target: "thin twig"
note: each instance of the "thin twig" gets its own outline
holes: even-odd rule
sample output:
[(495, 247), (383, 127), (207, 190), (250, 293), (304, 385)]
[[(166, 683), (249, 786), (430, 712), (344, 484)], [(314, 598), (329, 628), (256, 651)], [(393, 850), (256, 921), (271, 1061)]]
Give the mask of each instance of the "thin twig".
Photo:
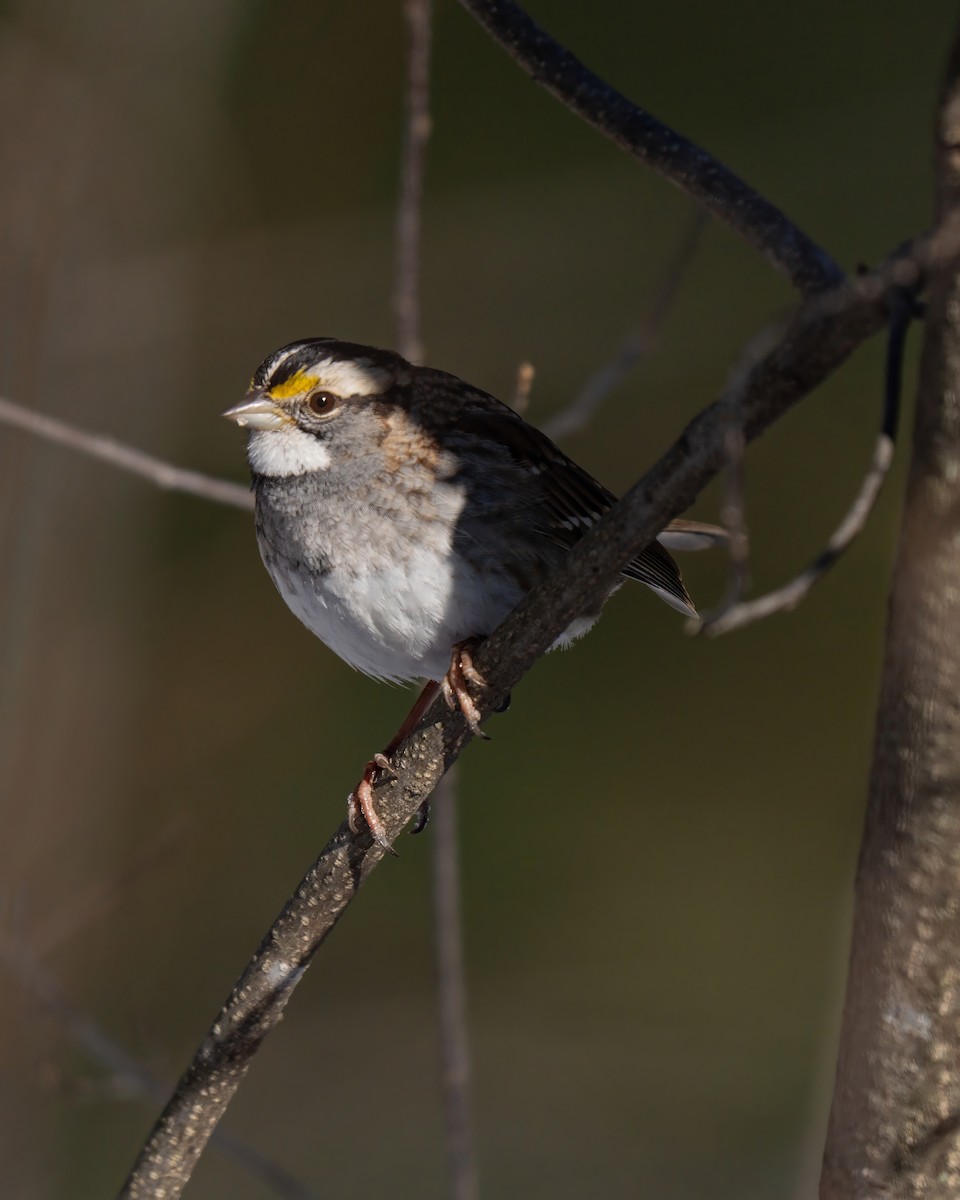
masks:
[(433, 798), (433, 901), (436, 967), (438, 983), (440, 1052), (447, 1148), (454, 1200), (478, 1200), (479, 1180), (473, 1133), (471, 1069), (461, 910), (461, 883), (459, 858), (457, 769), (455, 765), (440, 781)]
[[(277, 1023), (311, 959), (384, 855), (365, 829), (354, 835), (343, 822), (269, 930), (201, 1044), (141, 1152), (120, 1195), (127, 1200), (179, 1197), (206, 1143), (244, 1077), (262, 1041)], [(499, 708), (521, 677), (578, 615), (601, 604), (625, 564), (672, 519), (680, 515), (725, 464), (730, 397), (724, 396), (697, 416), (654, 467), (580, 540), (557, 570), (535, 587), (477, 651), (476, 666), (489, 685), (475, 700), (483, 718)], [(756, 366), (741, 395), (744, 437), (751, 442), (834, 372), (860, 344), (884, 326), (891, 287), (917, 287), (926, 265), (960, 246), (959, 221), (920, 241), (880, 269), (804, 304), (788, 327), (782, 341)], [(389, 840), (394, 841), (472, 738), (460, 712), (450, 712), (441, 699), (425, 716), (420, 725), (390, 759), (392, 769), (376, 787), (376, 804)]]
[(121, 443), (110, 437), (89, 432), (62, 420), (30, 409), (4, 398), (0, 398), (0, 422), (79, 452), (146, 479), (162, 489), (182, 492), (204, 499), (238, 508), (250, 510), (253, 506), (253, 497), (246, 487), (229, 481), (216, 479), (175, 465)]
[(431, 34), (431, 0), (405, 0), (404, 11), (409, 29), (406, 98), (406, 117), (401, 162), (401, 177), (397, 219), (397, 260), (394, 302), (398, 349), (411, 363), (422, 360), (420, 280), (422, 203), (427, 144), (430, 136), (429, 81)]
[(529, 406), (531, 391), (535, 376), (535, 367), (530, 361), (523, 361), (518, 366), (512, 404), (514, 411), (521, 415), (525, 413)]
[[(87, 1056), (110, 1073), (119, 1090), (163, 1103), (170, 1094), (169, 1084), (150, 1071), (129, 1054), (95, 1022), (68, 999), (55, 975), (39, 961), (25, 944), (0, 934), (0, 963), (30, 997)], [(241, 1140), (224, 1131), (216, 1130), (210, 1142), (226, 1157), (243, 1167), (285, 1200), (315, 1200), (315, 1195), (278, 1164)]]
[(745, 513), (745, 457), (746, 445), (742, 431), (740, 414), (738, 405), (727, 430), (726, 439), (726, 449), (728, 464), (723, 500), (720, 507), (720, 519), (729, 536), (727, 545), (728, 559), (730, 567), (728, 589), (725, 605), (729, 608), (738, 603), (750, 586), (750, 553), (749, 534)]
[(686, 632), (695, 635), (741, 602), (749, 586), (750, 547), (745, 504), (745, 455), (746, 445), (743, 433), (742, 393), (755, 367), (784, 335), (785, 323), (781, 321), (770, 325), (750, 340), (727, 384), (727, 394), (731, 397), (726, 437), (727, 466), (723, 501), (721, 505), (721, 519), (728, 534), (728, 578), (724, 595), (716, 607), (693, 618), (686, 624)]
[[(456, 772), (449, 772), (434, 797), (431, 836), (431, 856), (433, 867), (433, 907), (441, 1079), (449, 1166), (454, 1200), (477, 1200), (479, 1189), (473, 1138), (469, 1033), (467, 1024), (460, 891)], [(421, 362), (423, 355), (420, 271), (422, 252), (422, 205), (427, 149), (432, 126), (429, 88), (432, 0), (406, 0), (404, 10), (408, 26), (406, 112), (397, 221), (397, 265), (394, 305), (397, 327), (397, 348), (410, 362)]]
[(514, 0), (460, 0), (461, 4), (534, 80), (605, 136), (682, 189), (753, 245), (805, 295), (838, 285), (844, 274), (830, 256), (782, 213), (710, 154), (644, 111), (588, 69), (573, 54), (543, 31)]
[(698, 208), (688, 223), (675, 251), (671, 256), (656, 291), (649, 311), (629, 334), (610, 361), (593, 373), (579, 393), (568, 406), (552, 416), (541, 425), (543, 430), (551, 439), (558, 440), (585, 428), (608, 396), (653, 349), (676, 299), (688, 268), (694, 257), (706, 222), (706, 213)]
[[(836, 563), (862, 531), (876, 503), (893, 459), (902, 391), (903, 358), (907, 331), (915, 313), (913, 300), (904, 293), (895, 293), (891, 301), (891, 312), (883, 396), (881, 427), (877, 436), (870, 466), (850, 507), (821, 552), (799, 575), (785, 585), (751, 601), (736, 602), (704, 616), (697, 631), (712, 636), (719, 636), (776, 614), (796, 608), (811, 590)], [(739, 508), (741, 519), (743, 510), (741, 501)]]

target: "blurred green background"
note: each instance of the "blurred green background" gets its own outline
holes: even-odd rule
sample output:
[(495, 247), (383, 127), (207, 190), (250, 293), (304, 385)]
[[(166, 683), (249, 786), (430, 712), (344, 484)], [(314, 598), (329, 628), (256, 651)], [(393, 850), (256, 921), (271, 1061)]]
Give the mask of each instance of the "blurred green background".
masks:
[[(826, 1113), (892, 550), (906, 451), (864, 537), (800, 611), (715, 642), (685, 638), (680, 619), (643, 589), (623, 588), (586, 642), (539, 663), (461, 769), (465, 929), (483, 1195), (791, 1199), (811, 1194)], [(248, 515), (179, 497), (10, 430), (0, 429), (0, 893), (3, 934), (22, 938), (103, 1031), (173, 1081), (274, 914), (337, 822), (362, 762), (392, 734), (411, 697), (352, 673), (289, 616), (260, 566)], [(241, 395), (258, 360), (284, 341), (320, 333), (389, 345), (405, 38), (400, 1), (26, 0), (0, 8), (0, 393), (209, 473), (245, 479), (242, 440), (218, 415)], [(508, 397), (521, 359), (536, 365), (531, 421), (561, 409), (645, 313), (691, 216), (690, 202), (594, 134), (522, 75), (454, 2), (436, 5), (432, 140), (425, 207), (424, 330), (428, 361)], [(849, 268), (877, 258), (929, 222), (932, 111), (957, 5), (693, 0), (674, 5), (540, 0), (532, 13), (603, 76), (719, 156), (783, 208)], [(330, 938), (224, 1122), (326, 1197), (445, 1197), (430, 934), (429, 835), (404, 839)], [(6, 1196), (79, 1200), (114, 1193), (157, 1111), (91, 1062), (8, 973), (0, 976), (0, 1147)], [(725, 229), (710, 225), (655, 351), (566, 449), (614, 489), (625, 489), (724, 383), (749, 338), (793, 302), (788, 286)], [(874, 344), (749, 453), (748, 499), (757, 589), (780, 583), (815, 553), (859, 484), (878, 419), (882, 347)], [(188, 1195), (243, 1200), (269, 1195), (261, 1183), (211, 1150)], [(723, 590), (720, 555), (685, 559), (686, 580), (703, 607)], [(716, 488), (698, 504), (697, 516), (716, 517)]]

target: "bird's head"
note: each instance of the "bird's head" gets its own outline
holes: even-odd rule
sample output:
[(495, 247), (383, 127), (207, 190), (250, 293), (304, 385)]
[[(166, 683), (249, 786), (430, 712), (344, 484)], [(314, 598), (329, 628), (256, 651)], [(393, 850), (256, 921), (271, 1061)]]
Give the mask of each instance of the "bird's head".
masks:
[(350, 436), (350, 430), (362, 438), (362, 426), (374, 418), (376, 405), (394, 402), (410, 382), (411, 366), (396, 353), (329, 338), (313, 338), (290, 343), (267, 357), (257, 369), (245, 398), (222, 415), (250, 431), (248, 453), (252, 470), (259, 475), (280, 476), (325, 469), (332, 463), (332, 442)]

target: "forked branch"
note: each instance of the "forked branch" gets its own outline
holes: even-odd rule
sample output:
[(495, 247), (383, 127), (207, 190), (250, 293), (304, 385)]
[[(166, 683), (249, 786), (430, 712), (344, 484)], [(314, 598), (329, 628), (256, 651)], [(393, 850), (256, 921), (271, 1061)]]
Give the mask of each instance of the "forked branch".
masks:
[[(797, 607), (845, 553), (863, 530), (876, 503), (892, 463), (900, 412), (904, 353), (907, 331), (916, 314), (916, 303), (910, 295), (900, 291), (892, 296), (881, 422), (869, 468), (851, 505), (821, 552), (800, 574), (783, 586), (750, 601), (741, 600), (747, 570), (743, 488), (740, 475), (741, 457), (735, 445), (731, 455), (734, 480), (725, 521), (731, 534), (731, 585), (726, 603), (713, 613), (705, 614), (700, 622), (693, 621), (692, 632), (718, 636)], [(733, 423), (730, 434), (739, 439), (737, 427)]]

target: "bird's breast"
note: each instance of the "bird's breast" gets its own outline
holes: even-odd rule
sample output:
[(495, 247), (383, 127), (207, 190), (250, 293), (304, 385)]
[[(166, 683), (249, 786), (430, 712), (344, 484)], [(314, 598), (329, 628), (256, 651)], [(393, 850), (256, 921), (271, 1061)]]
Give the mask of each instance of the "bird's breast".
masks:
[(489, 633), (519, 598), (520, 590), (511, 578), (493, 576), (457, 546), (456, 532), (465, 502), (464, 489), (452, 480), (428, 490), (410, 486), (400, 500), (400, 489), (300, 489), (271, 482), (257, 489), (258, 540), (264, 563), (290, 610), (326, 645), (354, 667), (376, 677), (398, 679), (441, 676), (447, 670), (451, 646), (470, 635)]

